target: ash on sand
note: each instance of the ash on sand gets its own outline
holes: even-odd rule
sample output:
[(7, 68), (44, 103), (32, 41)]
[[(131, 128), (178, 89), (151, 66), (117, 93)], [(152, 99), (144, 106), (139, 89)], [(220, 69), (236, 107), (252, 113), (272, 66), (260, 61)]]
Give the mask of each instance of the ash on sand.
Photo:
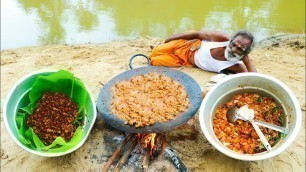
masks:
[[(143, 171), (142, 161), (144, 157), (144, 148), (143, 150), (139, 144), (134, 148), (134, 149), (129, 159), (125, 165), (123, 166), (122, 171)], [(171, 163), (171, 161), (166, 159), (158, 160), (156, 159), (158, 158), (153, 158), (150, 162), (148, 169), (148, 171), (153, 172), (171, 172), (171, 171), (175, 172), (176, 170), (175, 166)]]
[[(186, 124), (166, 134), (168, 140), (171, 147), (173, 147), (178, 155), (187, 167), (192, 171), (287, 171), (305, 171), (305, 165), (305, 81), (305, 36), (301, 37), (291, 37), (273, 42), (276, 45), (259, 45), (250, 55), (258, 71), (258, 72), (270, 75), (279, 79), (287, 85), (294, 93), (297, 97), (303, 111), (303, 126), (299, 135), (290, 147), (279, 155), (273, 158), (267, 160), (255, 162), (246, 162), (233, 159), (226, 156), (219, 152), (212, 146), (208, 143), (199, 127), (197, 115)], [(103, 44), (61, 45), (54, 45), (38, 47), (28, 47), (1, 51), (1, 102), (3, 103), (9, 91), (16, 81), (28, 73), (34, 71), (47, 68), (52, 69), (65, 69), (70, 71), (86, 83), (95, 99), (96, 100), (102, 86), (113, 77), (127, 70), (129, 58), (134, 54), (138, 53), (149, 54), (150, 50), (149, 46), (160, 44), (163, 40), (147, 38), (140, 38), (135, 40), (120, 41)], [(23, 150), (12, 141), (7, 132), (1, 119), (1, 171), (100, 171), (105, 163), (119, 144), (112, 139), (116, 136), (120, 136), (122, 132), (109, 128), (99, 116), (94, 127), (87, 140), (81, 148), (68, 155), (55, 158), (47, 158), (34, 155)], [(175, 68), (188, 74), (192, 77), (203, 87), (208, 80), (215, 74), (194, 68)], [(157, 169), (161, 171), (169, 171), (174, 170), (171, 162), (167, 160), (157, 162), (153, 161), (150, 165), (151, 172)], [(146, 61), (139, 59), (134, 65), (146, 66)], [(126, 164), (125, 171), (131, 171)]]

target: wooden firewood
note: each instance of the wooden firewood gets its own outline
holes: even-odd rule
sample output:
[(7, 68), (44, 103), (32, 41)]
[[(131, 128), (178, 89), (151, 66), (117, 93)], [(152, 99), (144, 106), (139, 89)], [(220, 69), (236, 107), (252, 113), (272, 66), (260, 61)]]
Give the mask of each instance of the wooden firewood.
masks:
[(120, 170), (126, 162), (127, 161), (129, 156), (133, 150), (134, 148), (137, 144), (137, 142), (138, 138), (136, 137), (134, 137), (131, 144), (126, 146), (130, 146), (128, 147), (127, 147), (124, 153), (117, 164), (114, 171), (116, 172), (120, 172)]
[(144, 151), (144, 157), (142, 162), (142, 166), (144, 169), (144, 171), (147, 171), (149, 166), (150, 160), (150, 156), (147, 151)]
[(122, 150), (122, 149), (131, 139), (134, 135), (135, 134), (129, 134), (123, 141), (120, 146), (119, 146), (108, 160), (104, 166), (102, 170), (103, 172), (107, 172), (114, 161), (118, 156)]

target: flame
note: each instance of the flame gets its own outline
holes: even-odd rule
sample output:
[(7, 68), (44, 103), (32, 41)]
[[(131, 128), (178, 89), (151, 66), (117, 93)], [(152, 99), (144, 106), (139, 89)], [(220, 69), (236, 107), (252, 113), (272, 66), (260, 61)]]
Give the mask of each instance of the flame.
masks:
[(155, 142), (156, 134), (157, 133), (152, 133), (150, 134), (140, 134), (142, 135), (138, 134), (138, 135), (140, 138), (142, 144), (145, 149), (146, 147), (146, 149), (150, 151), (148, 152), (151, 158), (153, 156), (153, 152), (156, 148)]

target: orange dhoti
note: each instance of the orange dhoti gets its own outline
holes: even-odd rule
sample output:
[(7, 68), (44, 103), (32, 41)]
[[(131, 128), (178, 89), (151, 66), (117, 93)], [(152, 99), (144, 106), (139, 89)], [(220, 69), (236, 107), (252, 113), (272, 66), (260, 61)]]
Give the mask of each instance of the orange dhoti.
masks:
[(152, 52), (149, 56), (151, 63), (152, 66), (156, 66), (177, 67), (184, 66), (189, 67), (193, 67), (193, 64), (191, 64), (189, 58), (193, 58), (195, 52), (201, 45), (201, 40), (196, 39), (194, 40), (185, 40), (179, 39), (181, 40), (174, 40), (164, 44), (156, 46), (152, 51)]

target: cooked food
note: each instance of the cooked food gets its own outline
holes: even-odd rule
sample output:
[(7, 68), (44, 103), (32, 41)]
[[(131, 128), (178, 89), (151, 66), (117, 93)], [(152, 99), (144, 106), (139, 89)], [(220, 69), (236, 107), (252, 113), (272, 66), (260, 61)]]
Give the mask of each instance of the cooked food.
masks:
[[(254, 119), (274, 124), (280, 126), (282, 125), (282, 111), (276, 104), (273, 98), (264, 97), (257, 94), (244, 93), (242, 94), (234, 95), (232, 99), (224, 105), (217, 108), (216, 113), (213, 120), (213, 128), (215, 133), (217, 137), (224, 145), (233, 150), (237, 152), (242, 153), (252, 154), (261, 152), (266, 151), (260, 140), (255, 130), (250, 122), (245, 121), (238, 119), (234, 124), (227, 121), (226, 115), (228, 110), (234, 106), (239, 107), (246, 105), (248, 105), (249, 108), (254, 110)], [(282, 136), (280, 132), (270, 129), (263, 127), (259, 127), (272, 147), (279, 141), (281, 136)]]
[(27, 118), (26, 124), (32, 127), (34, 131), (45, 145), (49, 145), (60, 135), (66, 142), (70, 140), (74, 134), (75, 131), (78, 125), (74, 123), (78, 115), (78, 105), (73, 102), (68, 96), (62, 93), (58, 92), (52, 93), (47, 91), (42, 97), (39, 101), (36, 108), (31, 115)]
[(123, 120), (130, 125), (135, 125), (136, 127), (140, 127), (153, 124), (156, 122), (165, 122), (171, 120), (175, 118), (180, 114), (188, 109), (190, 105), (190, 102), (186, 92), (183, 86), (178, 82), (165, 75), (161, 75), (154, 72), (144, 75), (136, 76), (128, 80), (119, 82), (112, 88), (113, 96), (111, 102), (111, 112), (118, 117)]

